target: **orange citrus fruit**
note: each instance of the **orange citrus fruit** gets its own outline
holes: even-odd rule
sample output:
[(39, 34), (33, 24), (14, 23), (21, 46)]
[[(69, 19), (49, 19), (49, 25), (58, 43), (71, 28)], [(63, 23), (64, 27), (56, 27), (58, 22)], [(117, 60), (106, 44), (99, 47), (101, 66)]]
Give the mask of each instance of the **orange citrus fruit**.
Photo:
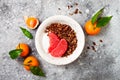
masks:
[(30, 50), (28, 45), (24, 43), (19, 43), (17, 47), (15, 48), (18, 49), (22, 49), (23, 50), (21, 54), (20, 55), (21, 57), (25, 57), (29, 54)]
[(33, 17), (24, 16), (25, 22), (28, 28), (33, 29), (35, 29), (38, 25), (39, 24), (39, 20), (37, 18)]
[(23, 63), (24, 67), (26, 70), (30, 70), (30, 67), (33, 66), (39, 66), (39, 62), (36, 57), (32, 56), (28, 56), (24, 61)]
[(88, 20), (85, 24), (84, 28), (85, 28), (86, 33), (90, 35), (95, 35), (99, 33), (101, 29), (101, 28), (96, 27), (97, 22), (93, 24), (92, 25), (91, 20)]

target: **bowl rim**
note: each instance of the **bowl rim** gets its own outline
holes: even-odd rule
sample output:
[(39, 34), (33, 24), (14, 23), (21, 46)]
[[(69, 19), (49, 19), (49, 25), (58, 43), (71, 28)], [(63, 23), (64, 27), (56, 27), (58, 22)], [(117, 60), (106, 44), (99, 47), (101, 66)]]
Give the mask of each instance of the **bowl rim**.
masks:
[[(56, 16), (52, 16), (43, 21), (37, 30), (35, 37), (35, 46), (37, 50), (38, 53), (42, 58), (43, 59), (49, 63), (56, 65), (65, 65), (71, 63), (77, 59), (79, 57), (83, 50), (85, 45), (85, 35), (82, 28), (78, 22), (77, 22), (73, 19), (67, 16), (59, 15), (54, 15)], [(58, 21), (56, 20), (63, 20), (63, 22), (69, 20), (67, 21), (72, 21), (74, 25), (77, 25), (76, 29), (77, 27), (78, 30), (79, 31), (79, 30), (80, 29), (82, 36), (83, 41), (82, 45), (83, 46), (78, 49), (82, 48), (81, 49), (78, 54), (77, 53), (75, 57), (75, 53), (73, 56), (73, 53), (70, 55), (66, 57), (59, 58), (53, 57), (51, 55), (51, 58), (47, 52), (48, 56), (46, 56), (43, 54), (41, 53), (44, 53), (42, 47), (40, 49), (40, 43), (38, 41), (40, 37), (39, 38), (40, 34), (40, 30), (41, 31), (45, 28), (44, 25), (48, 25), (52, 24), (52, 20), (54, 24), (54, 21)], [(76, 49), (78, 46), (78, 40), (77, 42), (77, 46)], [(77, 35), (78, 32), (74, 31), (76, 32)], [(76, 40), (80, 39), (76, 36), (78, 35), (75, 36), (79, 39)], [(78, 26), (80, 28), (78, 29)], [(75, 30), (74, 28), (73, 30)], [(77, 50), (76, 52), (78, 52)]]

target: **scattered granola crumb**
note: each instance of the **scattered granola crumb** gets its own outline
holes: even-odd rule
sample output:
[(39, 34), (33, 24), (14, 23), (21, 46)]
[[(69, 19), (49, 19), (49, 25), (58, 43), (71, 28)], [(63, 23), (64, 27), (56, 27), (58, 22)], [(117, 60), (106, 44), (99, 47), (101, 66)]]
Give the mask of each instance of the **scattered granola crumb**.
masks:
[(71, 5), (66, 6), (69, 8), (67, 9), (73, 8), (73, 6)]
[(74, 6), (70, 5), (71, 8)]
[(96, 45), (95, 41), (94, 43), (93, 41), (93, 45)]
[(100, 42), (103, 42), (103, 40), (100, 40)]
[(92, 47), (92, 51), (93, 49), (96, 53), (96, 51), (94, 46), (90, 46)]
[(79, 13), (79, 9), (78, 8), (76, 9), (75, 10), (74, 14), (78, 14)]
[(90, 49), (89, 45), (88, 47), (87, 45), (87, 49)]
[(69, 10), (70, 8), (69, 4), (68, 6), (67, 6)]
[(75, 5), (78, 6), (78, 4), (79, 3), (75, 2)]
[(79, 14), (77, 13), (82, 14), (81, 10), (80, 12), (78, 8), (76, 9), (75, 10), (73, 13), (69, 13), (69, 15), (77, 14)]
[(58, 8), (58, 10), (61, 10), (61, 8)]

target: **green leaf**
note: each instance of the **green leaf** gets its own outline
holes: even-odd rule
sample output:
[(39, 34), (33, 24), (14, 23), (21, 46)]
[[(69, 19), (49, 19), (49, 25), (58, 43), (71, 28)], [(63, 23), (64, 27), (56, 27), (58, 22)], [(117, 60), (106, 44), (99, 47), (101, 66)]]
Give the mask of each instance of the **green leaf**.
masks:
[(41, 68), (35, 66), (31, 66), (30, 69), (30, 70), (34, 75), (41, 76), (45, 77), (45, 75), (42, 70)]
[(102, 27), (106, 26), (109, 22), (111, 20), (112, 16), (108, 16), (106, 17), (102, 17), (98, 20), (97, 25), (97, 27)]
[(102, 9), (101, 9), (93, 15), (92, 19), (91, 20), (92, 24), (94, 24), (102, 13), (104, 9), (103, 7)]
[(25, 36), (31, 39), (33, 39), (33, 38), (32, 34), (26, 29), (21, 27), (20, 28)]
[(14, 49), (16, 50), (11, 50), (9, 53), (9, 54), (12, 59), (16, 59), (22, 52), (24, 50), (20, 49)]

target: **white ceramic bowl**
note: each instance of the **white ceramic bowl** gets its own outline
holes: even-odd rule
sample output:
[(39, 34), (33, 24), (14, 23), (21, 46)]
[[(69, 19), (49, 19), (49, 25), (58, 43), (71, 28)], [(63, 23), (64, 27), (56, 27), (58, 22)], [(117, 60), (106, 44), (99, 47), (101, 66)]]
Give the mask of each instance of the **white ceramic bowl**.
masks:
[[(82, 51), (84, 47), (85, 42), (85, 38), (84, 33), (81, 27), (76, 21), (69, 17), (60, 15), (55, 15), (57, 16), (53, 16), (48, 18), (44, 21), (42, 23), (39, 27), (36, 33), (35, 42), (36, 47), (39, 54), (44, 60), (52, 64), (59, 65), (63, 65), (68, 64), (72, 62), (78, 58), (82, 52)], [(66, 57), (61, 57), (59, 58), (51, 56), (48, 52), (49, 42), (49, 41), (48, 37), (47, 37), (45, 32), (44, 32), (47, 26), (51, 24), (52, 23), (61, 23), (65, 24), (70, 25), (72, 29), (76, 32), (77, 40), (78, 40), (77, 42), (77, 46), (73, 53), (70, 55)]]

